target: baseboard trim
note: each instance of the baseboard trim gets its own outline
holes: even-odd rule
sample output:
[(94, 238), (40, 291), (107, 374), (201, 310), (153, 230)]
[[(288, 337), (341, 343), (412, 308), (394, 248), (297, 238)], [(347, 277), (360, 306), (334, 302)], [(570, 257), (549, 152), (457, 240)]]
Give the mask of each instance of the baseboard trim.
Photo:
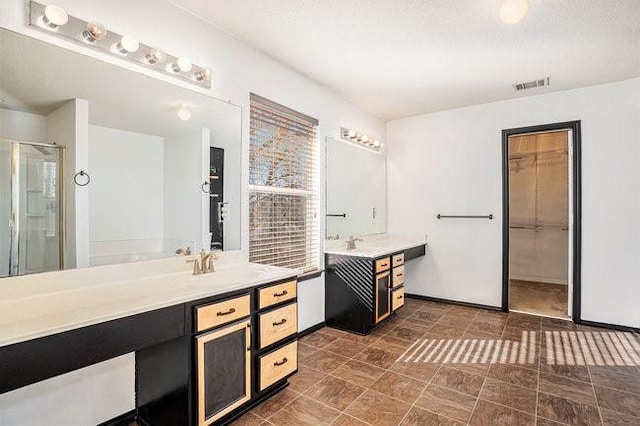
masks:
[(502, 311), (501, 307), (479, 304), (467, 302), (453, 300), (433, 297), (420, 295), (416, 294), (407, 293), (404, 297), (408, 298), (435, 302), (451, 304), (461, 306), (477, 308), (494, 311)]
[(126, 413), (120, 415), (97, 425), (98, 426), (126, 426), (130, 423), (136, 420), (137, 411), (134, 409)]
[(297, 333), (297, 337), (300, 338), (312, 333), (326, 326), (326, 323), (327, 322), (323, 321), (302, 331)]
[(640, 333), (640, 328), (637, 328), (615, 324), (604, 323), (586, 320), (580, 320), (575, 323), (581, 325), (595, 327), (610, 329), (620, 331), (631, 332), (636, 333)]

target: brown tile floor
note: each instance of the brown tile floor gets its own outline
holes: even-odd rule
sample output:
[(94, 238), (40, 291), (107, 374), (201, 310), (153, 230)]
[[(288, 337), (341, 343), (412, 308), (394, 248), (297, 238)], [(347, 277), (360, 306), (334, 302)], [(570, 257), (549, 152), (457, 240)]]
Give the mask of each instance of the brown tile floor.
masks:
[(233, 425), (349, 425), (560, 425), (640, 425), (640, 371), (638, 367), (626, 367), (547, 365), (543, 349), (534, 363), (525, 366), (506, 364), (448, 364), (395, 362), (417, 338), (427, 339), (474, 338), (478, 339), (519, 338), (521, 330), (575, 330), (575, 326), (569, 322), (513, 313), (509, 314), (409, 299), (397, 316), (369, 336), (359, 336), (326, 327), (302, 338), (299, 344), (299, 372), (291, 378), (289, 387), (265, 402), (237, 421)]
[(567, 317), (568, 309), (568, 287), (565, 285), (524, 281), (515, 280), (511, 280), (509, 289), (510, 309), (528, 313), (546, 315), (558, 317)]

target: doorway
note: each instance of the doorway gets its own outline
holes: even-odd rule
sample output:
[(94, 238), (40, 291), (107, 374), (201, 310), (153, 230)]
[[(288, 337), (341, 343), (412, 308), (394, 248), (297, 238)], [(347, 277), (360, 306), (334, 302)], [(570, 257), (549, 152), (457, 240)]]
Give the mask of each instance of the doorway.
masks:
[(580, 137), (580, 121), (504, 130), (503, 131), (503, 310), (579, 321), (580, 313)]

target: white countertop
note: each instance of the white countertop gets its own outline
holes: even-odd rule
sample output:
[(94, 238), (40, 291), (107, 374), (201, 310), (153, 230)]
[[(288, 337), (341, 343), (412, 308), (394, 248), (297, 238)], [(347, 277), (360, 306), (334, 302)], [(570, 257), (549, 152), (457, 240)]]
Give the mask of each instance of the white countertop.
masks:
[(149, 311), (296, 276), (296, 272), (289, 269), (236, 261), (215, 263), (216, 272), (194, 276), (183, 258), (173, 258), (123, 265), (114, 265), (0, 279), (0, 346), (3, 346)]
[(346, 250), (346, 239), (332, 240), (325, 241), (325, 246), (324, 253), (329, 254), (375, 258), (427, 244), (426, 240), (423, 236), (407, 235), (379, 234), (360, 236), (363, 241), (356, 241), (356, 250)]

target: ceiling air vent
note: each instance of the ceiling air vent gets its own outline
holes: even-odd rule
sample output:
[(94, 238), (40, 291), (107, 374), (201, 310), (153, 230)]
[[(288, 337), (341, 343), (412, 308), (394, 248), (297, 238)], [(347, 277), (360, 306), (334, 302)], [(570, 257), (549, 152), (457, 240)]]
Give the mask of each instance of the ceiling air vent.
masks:
[(526, 82), (518, 83), (514, 83), (513, 86), (516, 91), (520, 91), (530, 89), (537, 87), (548, 86), (550, 82), (550, 81), (549, 77), (545, 77), (547, 78)]

